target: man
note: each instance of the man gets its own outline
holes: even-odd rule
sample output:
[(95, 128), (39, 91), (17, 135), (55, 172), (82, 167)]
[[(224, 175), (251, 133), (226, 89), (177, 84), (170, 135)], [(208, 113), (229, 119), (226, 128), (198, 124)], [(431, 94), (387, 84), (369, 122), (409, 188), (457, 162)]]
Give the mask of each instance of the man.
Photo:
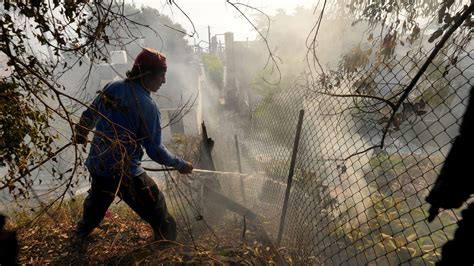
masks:
[(143, 219), (149, 223), (154, 231), (154, 240), (176, 240), (176, 223), (172, 216), (168, 213), (164, 197), (153, 180), (147, 175), (141, 166), (141, 161), (143, 154), (143, 147), (151, 159), (161, 164), (177, 168), (181, 174), (190, 174), (193, 168), (192, 164), (171, 154), (162, 144), (159, 107), (149, 95), (158, 90), (165, 81), (165, 75), (167, 68), (165, 56), (154, 49), (146, 48), (136, 57), (132, 70), (127, 72), (127, 79), (110, 83), (100, 92), (91, 105), (82, 115), (80, 121), (76, 126), (73, 141), (79, 144), (86, 144), (88, 132), (95, 128), (93, 139), (91, 143), (90, 151), (85, 163), (92, 178), (91, 188), (84, 202), (84, 209), (82, 219), (77, 226), (76, 234), (79, 239), (83, 239), (99, 225), (115, 196), (119, 196), (125, 202)]
[[(474, 162), (472, 154), (474, 150), (474, 87), (471, 87), (467, 106), (459, 131), (459, 135), (457, 135), (447, 156), (439, 175), (426, 200), (430, 205), (428, 221), (432, 222), (438, 214), (441, 209), (455, 209), (459, 208), (470, 199), (472, 194), (474, 194), (474, 181), (472, 173), (472, 163)], [(466, 209), (461, 212), (463, 218), (457, 222), (458, 226), (453, 238), (443, 245), (441, 253), (441, 259), (436, 265), (474, 265), (474, 256), (472, 252), (474, 248), (474, 203), (471, 202)]]
[(6, 222), (6, 217), (2, 214), (0, 214), (0, 265), (18, 265), (17, 258), (19, 250), (19, 246), (16, 233), (15, 231), (9, 231), (4, 229)]

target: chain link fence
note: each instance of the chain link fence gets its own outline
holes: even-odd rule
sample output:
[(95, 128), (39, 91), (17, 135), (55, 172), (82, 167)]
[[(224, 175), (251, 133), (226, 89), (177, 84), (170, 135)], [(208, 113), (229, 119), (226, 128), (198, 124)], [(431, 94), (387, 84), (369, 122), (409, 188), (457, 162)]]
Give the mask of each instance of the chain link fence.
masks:
[[(314, 264), (360, 265), (371, 264), (431, 264), (439, 260), (442, 245), (452, 237), (460, 216), (458, 210), (445, 210), (431, 223), (427, 222), (427, 206), (425, 199), (441, 168), (462, 120), (474, 74), (472, 44), (454, 40), (448, 47), (443, 48), (424, 73), (414, 89), (392, 117), (393, 107), (432, 50), (422, 48), (398, 53), (388, 58), (370, 58), (371, 66), (357, 67), (350, 63), (350, 57), (345, 58), (347, 64), (341, 64), (336, 71), (330, 71), (317, 77), (310, 75), (300, 77), (291, 88), (285, 89), (265, 98), (248, 114), (240, 115), (230, 110), (219, 110), (219, 120), (209, 126), (209, 135), (215, 139), (214, 156), (217, 170), (237, 171), (240, 159), (243, 172), (253, 174), (242, 178), (244, 189), (240, 188), (240, 176), (219, 177), (224, 193), (260, 215), (268, 235), (277, 241), (299, 111), (304, 109), (304, 115), (284, 225), (282, 245), (296, 261)], [(353, 50), (354, 58), (364, 50)]]

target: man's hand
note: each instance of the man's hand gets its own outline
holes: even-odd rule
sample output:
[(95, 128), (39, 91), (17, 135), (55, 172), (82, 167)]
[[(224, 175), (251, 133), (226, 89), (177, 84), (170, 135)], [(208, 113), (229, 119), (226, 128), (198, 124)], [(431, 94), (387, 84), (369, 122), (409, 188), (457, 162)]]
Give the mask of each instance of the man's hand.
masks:
[(74, 126), (73, 135), (71, 139), (72, 143), (75, 144), (79, 144), (86, 145), (88, 140), (88, 134), (91, 128), (88, 123), (89, 119), (83, 115), (82, 115), (79, 122)]
[(186, 162), (184, 163), (186, 164), (177, 171), (181, 174), (191, 174), (193, 169), (193, 166), (191, 162)]
[(86, 144), (88, 139), (87, 140), (87, 135), (85, 135), (85, 136), (81, 134), (75, 133), (74, 135), (73, 133), (72, 139), (71, 141), (75, 144), (81, 144), (85, 145)]

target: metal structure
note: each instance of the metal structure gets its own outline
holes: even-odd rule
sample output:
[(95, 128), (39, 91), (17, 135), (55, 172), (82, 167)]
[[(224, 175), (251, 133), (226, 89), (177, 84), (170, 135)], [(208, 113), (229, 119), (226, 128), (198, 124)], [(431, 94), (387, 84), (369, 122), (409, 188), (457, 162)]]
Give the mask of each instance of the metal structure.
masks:
[[(474, 84), (473, 50), (454, 39), (452, 44), (439, 52), (418, 81), (414, 89), (394, 113), (393, 108), (432, 50), (421, 48), (387, 58), (364, 68), (355, 70), (340, 69), (317, 80), (306, 77), (296, 81), (294, 86), (263, 100), (256, 107), (250, 119), (243, 119), (231, 111), (220, 113), (220, 120), (209, 128), (216, 143), (214, 151), (217, 170), (236, 171), (233, 155), (237, 153), (231, 139), (234, 134), (238, 135), (243, 172), (253, 174), (243, 178), (244, 189), (239, 188), (239, 178), (220, 178), (223, 189), (237, 201), (242, 202), (244, 190), (248, 208), (260, 215), (267, 232), (276, 243), (278, 239), (278, 228), (283, 227), (282, 244), (293, 256), (294, 260), (312, 264), (345, 265), (420, 263), (432, 263), (439, 260), (441, 247), (453, 234), (461, 210), (446, 210), (432, 223), (427, 222), (427, 205), (424, 200), (436, 178), (450, 148), (451, 142), (457, 134), (466, 105), (469, 91)], [(298, 114), (302, 108), (304, 112), (299, 149), (295, 157), (291, 188), (287, 187)], [(286, 189), (289, 193), (287, 209), (284, 203)], [(287, 214), (282, 220), (282, 212)]]

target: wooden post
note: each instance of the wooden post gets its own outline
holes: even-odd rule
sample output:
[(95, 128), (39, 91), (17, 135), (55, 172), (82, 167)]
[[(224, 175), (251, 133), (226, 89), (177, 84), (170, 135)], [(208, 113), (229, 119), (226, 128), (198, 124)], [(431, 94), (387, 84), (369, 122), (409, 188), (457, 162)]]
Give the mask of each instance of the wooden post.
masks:
[(211, 35), (210, 26), (208, 26), (208, 53), (211, 54), (212, 52), (211, 39)]
[(213, 161), (212, 154), (212, 150), (214, 145), (214, 141), (210, 138), (208, 136), (206, 127), (204, 121), (203, 121), (201, 125), (202, 131), (202, 139), (201, 146), (202, 144), (201, 150), (202, 148), (201, 155), (201, 168), (203, 169), (215, 171), (216, 169)]

